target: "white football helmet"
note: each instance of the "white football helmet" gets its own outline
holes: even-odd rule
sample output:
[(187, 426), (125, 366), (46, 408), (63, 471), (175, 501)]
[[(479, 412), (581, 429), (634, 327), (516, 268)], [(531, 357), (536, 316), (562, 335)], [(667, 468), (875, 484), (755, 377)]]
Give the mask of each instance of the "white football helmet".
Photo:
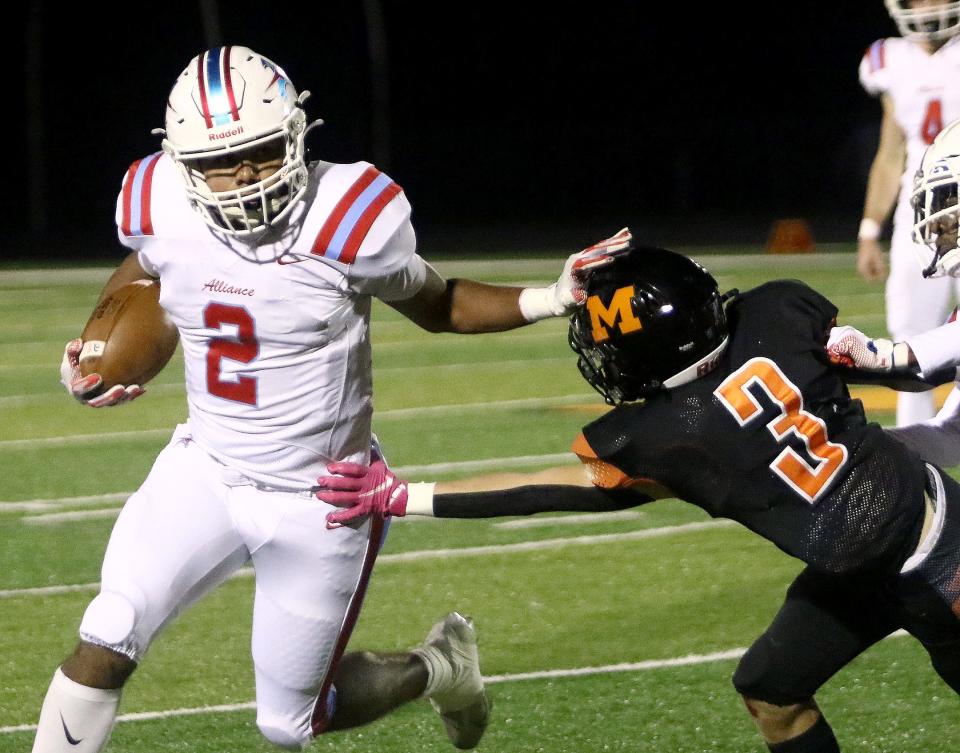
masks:
[(915, 248), (920, 256), (924, 277), (940, 277), (946, 275), (960, 278), (960, 249), (957, 237), (960, 218), (960, 206), (958, 202), (958, 183), (960, 179), (960, 119), (947, 125), (925, 152), (919, 169), (915, 176), (911, 202), (914, 209), (913, 239)]
[[(174, 84), (167, 102), (165, 128), (156, 130), (163, 135), (162, 148), (176, 163), (185, 182), (190, 203), (208, 225), (219, 231), (239, 238), (254, 239), (271, 226), (284, 219), (305, 191), (307, 182), (304, 137), (308, 129), (302, 104), (310, 92), (299, 95), (282, 69), (271, 61), (246, 47), (227, 46), (210, 49), (193, 58)], [(201, 169), (203, 161), (261, 146), (275, 139), (283, 139), (284, 153), (281, 169), (262, 180), (238, 190), (213, 192), (208, 186)]]
[(942, 40), (954, 36), (960, 29), (960, 0), (948, 0), (934, 3), (918, 2), (914, 0), (885, 0), (885, 4), (901, 35), (906, 38), (933, 40)]

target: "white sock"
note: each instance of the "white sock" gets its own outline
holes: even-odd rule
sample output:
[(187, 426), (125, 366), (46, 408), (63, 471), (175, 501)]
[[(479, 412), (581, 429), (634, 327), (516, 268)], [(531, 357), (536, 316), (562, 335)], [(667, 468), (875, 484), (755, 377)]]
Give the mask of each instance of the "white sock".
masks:
[(116, 717), (121, 691), (91, 688), (72, 681), (57, 668), (43, 703), (32, 753), (99, 753), (107, 742)]
[(429, 698), (439, 690), (446, 690), (452, 679), (452, 669), (448, 660), (438, 649), (428, 644), (424, 644), (413, 649), (412, 653), (423, 659), (428, 671), (428, 677), (426, 685), (421, 697)]

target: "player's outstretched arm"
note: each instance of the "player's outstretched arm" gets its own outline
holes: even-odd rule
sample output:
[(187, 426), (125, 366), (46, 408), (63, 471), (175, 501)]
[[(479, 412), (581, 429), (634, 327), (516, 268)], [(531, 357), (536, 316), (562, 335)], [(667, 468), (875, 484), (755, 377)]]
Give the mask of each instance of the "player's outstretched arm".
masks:
[(848, 325), (831, 328), (826, 346), (826, 350), (829, 360), (847, 370), (843, 377), (848, 383), (877, 384), (901, 391), (919, 392), (954, 381), (956, 377), (956, 368), (952, 367), (922, 372), (919, 364), (910, 346), (905, 342), (896, 342), (881, 338), (873, 338)]
[(418, 513), (441, 518), (484, 518), (527, 515), (548, 512), (605, 512), (625, 509), (652, 501), (652, 497), (630, 489), (603, 489), (596, 487), (557, 485), (535, 485), (494, 491), (439, 494), (433, 495), (431, 508)]
[(320, 500), (339, 508), (327, 515), (328, 527), (336, 527), (370, 515), (381, 518), (403, 516), (407, 514), (451, 518), (482, 518), (527, 515), (545, 512), (604, 512), (624, 509), (652, 501), (654, 497), (633, 489), (609, 489), (562, 484), (526, 485), (503, 489), (447, 493), (436, 493), (436, 485), (432, 483), (410, 483), (396, 477), (381, 460), (376, 460), (368, 466), (354, 463), (333, 463), (328, 466), (328, 475), (317, 479), (316, 495)]
[(492, 285), (465, 279), (444, 279), (432, 268), (428, 269), (428, 277), (422, 289), (409, 300), (388, 303), (421, 327), (432, 332), (480, 333), (508, 330), (546, 318), (568, 316), (585, 301), (584, 286), (591, 271), (606, 264), (629, 248), (632, 238), (628, 229), (624, 228), (617, 234), (568, 257), (558, 281), (544, 288), (524, 288)]

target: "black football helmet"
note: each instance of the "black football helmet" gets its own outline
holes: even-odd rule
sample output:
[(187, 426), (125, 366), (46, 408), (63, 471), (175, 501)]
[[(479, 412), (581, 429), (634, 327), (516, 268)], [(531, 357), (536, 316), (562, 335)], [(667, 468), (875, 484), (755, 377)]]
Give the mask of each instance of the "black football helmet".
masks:
[(711, 371), (726, 345), (728, 332), (723, 298), (712, 275), (690, 258), (664, 249), (648, 247), (633, 247), (628, 253), (597, 269), (588, 278), (585, 303), (570, 319), (569, 344), (578, 355), (578, 365), (582, 375), (612, 405), (640, 399), (662, 390), (675, 388)]

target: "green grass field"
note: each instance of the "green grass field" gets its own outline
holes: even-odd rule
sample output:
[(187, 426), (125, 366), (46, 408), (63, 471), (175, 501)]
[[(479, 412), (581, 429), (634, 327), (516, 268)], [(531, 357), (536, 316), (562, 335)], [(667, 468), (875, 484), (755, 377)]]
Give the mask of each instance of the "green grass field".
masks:
[[(434, 621), (453, 608), (473, 615), (480, 631), (484, 674), (491, 678), (494, 718), (480, 750), (597, 753), (608, 751), (764, 751), (729, 681), (739, 653), (765, 628), (800, 564), (735, 525), (713, 524), (697, 508), (666, 500), (628, 514), (599, 517), (543, 517), (520, 521), (396, 521), (379, 562), (351, 647), (400, 650), (418, 643)], [(125, 494), (137, 487), (175, 424), (185, 418), (180, 353), (138, 402), (112, 410), (93, 411), (68, 400), (57, 380), (62, 347), (82, 326), (107, 270), (0, 271), (0, 309), (7, 322), (0, 345), (0, 751), (29, 751), (40, 704), (51, 674), (73, 645), (82, 611), (94, 592), (108, 531)], [(574, 461), (566, 452), (579, 427), (600, 413), (603, 404), (580, 378), (565, 340), (565, 322), (544, 322), (514, 333), (468, 337), (425, 334), (379, 303), (374, 307), (376, 430), (393, 465), (415, 479), (463, 477), (506, 469), (531, 470)], [(249, 752), (272, 750), (255, 729), (249, 641), (252, 578), (242, 574), (191, 610), (160, 637), (126, 689), (109, 751)], [(846, 752), (954, 752), (960, 703), (929, 667), (924, 652), (909, 638), (893, 637), (871, 650), (830, 682), (819, 697)], [(702, 256), (723, 287), (749, 287), (774, 276), (803, 278), (839, 305), (842, 320), (874, 334), (884, 332), (881, 289), (856, 279), (849, 253), (796, 256)], [(452, 751), (431, 708), (420, 701), (363, 730), (320, 738), (311, 749), (322, 751)], [(444, 274), (521, 284), (552, 279), (558, 263), (547, 260), (439, 263)], [(891, 422), (892, 399), (874, 394), (875, 420)]]

